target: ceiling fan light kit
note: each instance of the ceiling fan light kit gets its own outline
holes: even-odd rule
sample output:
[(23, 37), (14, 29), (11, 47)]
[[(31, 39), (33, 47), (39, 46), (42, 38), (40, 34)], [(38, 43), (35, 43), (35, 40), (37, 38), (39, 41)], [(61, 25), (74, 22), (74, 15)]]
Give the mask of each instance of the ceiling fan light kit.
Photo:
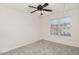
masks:
[(40, 11), (40, 15), (43, 15), (43, 11), (52, 12), (52, 10), (50, 9), (45, 9), (45, 7), (46, 7), (50, 4), (46, 3), (43, 5), (38, 5), (37, 7), (31, 6), (27, 6), (35, 9), (37, 10), (35, 10), (29, 13), (31, 13), (31, 14), (37, 11)]

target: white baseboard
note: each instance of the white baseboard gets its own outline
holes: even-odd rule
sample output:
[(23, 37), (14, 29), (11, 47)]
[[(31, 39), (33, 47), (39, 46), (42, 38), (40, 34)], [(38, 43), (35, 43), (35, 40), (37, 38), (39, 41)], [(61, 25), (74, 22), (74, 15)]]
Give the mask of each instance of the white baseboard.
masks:
[[(39, 41), (37, 39), (36, 40), (32, 40), (28, 41), (28, 43), (23, 44), (25, 43), (18, 45), (17, 45), (11, 48), (8, 48), (4, 50), (0, 51), (0, 54), (7, 52), (20, 47), (30, 44), (34, 42)], [(39, 38), (39, 40), (40, 40), (40, 39)]]
[(79, 46), (70, 44), (63, 43), (61, 42), (57, 42), (52, 40), (44, 39), (45, 40), (52, 42), (58, 43), (64, 45), (71, 46), (72, 47), (79, 48)]

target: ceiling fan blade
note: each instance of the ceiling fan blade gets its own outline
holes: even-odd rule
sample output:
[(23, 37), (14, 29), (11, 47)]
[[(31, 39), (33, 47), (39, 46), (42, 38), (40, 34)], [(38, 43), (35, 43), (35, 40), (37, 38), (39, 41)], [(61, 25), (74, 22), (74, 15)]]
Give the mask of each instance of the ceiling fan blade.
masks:
[(50, 4), (46, 3), (43, 5), (43, 8), (49, 5)]
[(31, 14), (39, 10), (35, 10), (29, 13), (31, 13)]
[(43, 9), (43, 11), (53, 12), (51, 11), (53, 10), (47, 9)]
[(31, 6), (27, 6), (29, 7), (37, 9), (37, 7)]

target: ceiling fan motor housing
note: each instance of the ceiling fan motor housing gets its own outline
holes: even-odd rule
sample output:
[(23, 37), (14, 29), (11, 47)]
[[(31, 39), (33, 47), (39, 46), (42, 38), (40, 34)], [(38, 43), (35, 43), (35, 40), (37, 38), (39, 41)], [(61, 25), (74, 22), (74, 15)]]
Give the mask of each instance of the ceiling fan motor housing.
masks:
[(43, 8), (43, 6), (42, 5), (38, 5), (37, 9), (41, 11)]

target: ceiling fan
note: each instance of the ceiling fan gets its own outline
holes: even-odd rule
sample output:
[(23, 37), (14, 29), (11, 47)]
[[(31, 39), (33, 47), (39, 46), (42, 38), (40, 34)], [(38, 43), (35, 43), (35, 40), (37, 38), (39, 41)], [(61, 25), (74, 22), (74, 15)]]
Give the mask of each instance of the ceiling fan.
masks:
[(31, 14), (37, 11), (40, 11), (41, 14), (39, 15), (43, 15), (43, 11), (53, 12), (52, 11), (51, 9), (45, 9), (45, 7), (46, 7), (50, 4), (46, 3), (42, 5), (38, 5), (37, 7), (31, 6), (27, 6), (29, 7), (37, 9), (35, 10), (29, 13), (31, 13)]

